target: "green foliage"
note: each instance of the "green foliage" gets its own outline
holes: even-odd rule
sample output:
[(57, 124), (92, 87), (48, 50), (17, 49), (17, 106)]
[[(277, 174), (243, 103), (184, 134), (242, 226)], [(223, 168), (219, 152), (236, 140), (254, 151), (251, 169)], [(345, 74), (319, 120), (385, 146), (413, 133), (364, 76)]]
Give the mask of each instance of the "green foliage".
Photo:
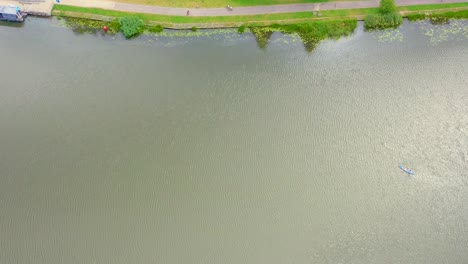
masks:
[(114, 27), (112, 21), (111, 23), (103, 21), (86, 19), (77, 18), (63, 17), (63, 20), (66, 26), (71, 28), (75, 33), (79, 34), (88, 33), (97, 34), (98, 32), (102, 32), (104, 26), (108, 26), (108, 32), (111, 33), (117, 33), (119, 30), (119, 28)]
[(371, 15), (366, 16), (365, 21), (365, 28), (368, 29), (378, 28), (379, 24), (380, 25), (382, 18), (382, 16), (380, 15), (375, 15), (371, 14)]
[(152, 33), (159, 33), (163, 31), (165, 29), (160, 25), (155, 25), (157, 26), (152, 26), (148, 27), (148, 31)]
[(196, 32), (198, 30), (197, 27), (194, 26), (190, 29), (194, 32)]
[(431, 19), (431, 23), (432, 21), (432, 17), (438, 18), (434, 20), (440, 20), (443, 18), (442, 17), (448, 20), (449, 19), (468, 19), (468, 10), (459, 10), (461, 11), (448, 12), (438, 13), (425, 15), (427, 14), (412, 14), (408, 15), (408, 20), (412, 21), (419, 20), (427, 19)]
[(336, 20), (334, 21), (319, 21), (308, 23), (299, 24), (293, 25), (278, 25), (282, 30), (283, 32), (290, 33), (297, 33), (301, 39), (305, 48), (307, 52), (312, 52), (320, 41), (328, 38), (332, 38), (336, 39), (340, 37), (349, 35), (353, 32), (357, 25), (357, 20)]
[(245, 25), (241, 25), (238, 29), (238, 33), (242, 34), (243, 33), (245, 32), (246, 26)]
[(395, 4), (394, 0), (382, 0), (380, 1), (379, 12), (382, 14), (386, 14), (395, 13), (397, 12), (397, 8)]
[(383, 15), (383, 22), (384, 20), (387, 26), (388, 27), (398, 27), (403, 21), (403, 19), (401, 15), (397, 13), (388, 13), (390, 14)]
[(400, 14), (394, 13), (388, 13), (390, 14), (380, 15), (368, 15), (365, 19), (365, 28), (368, 29), (376, 29), (393, 28), (397, 27), (402, 23), (403, 19)]
[(379, 14), (371, 14), (365, 17), (365, 29), (374, 29), (393, 28), (399, 26), (403, 20), (401, 15), (397, 13), (397, 8), (395, 4), (394, 0), (380, 0)]
[(408, 20), (411, 21), (421, 20), (426, 19), (426, 15), (424, 14), (411, 14), (407, 16)]
[(114, 33), (119, 32), (120, 30), (120, 26), (121, 28), (120, 24), (119, 19), (114, 19), (114, 20), (110, 22), (108, 28), (109, 26), (109, 32)]
[(357, 21), (352, 19), (347, 20), (341, 20), (319, 21), (315, 21), (307, 23), (294, 24), (284, 25), (272, 25), (271, 27), (279, 30), (285, 33), (291, 33), (306, 34), (315, 36), (318, 38), (323, 39), (329, 37), (333, 38), (337, 38), (348, 35), (353, 32), (357, 25)]
[(131, 38), (142, 33), (144, 30), (144, 21), (137, 17), (124, 17), (119, 19), (120, 25), (120, 29), (123, 33), (126, 38)]
[(357, 20), (351, 20), (316, 21), (306, 23), (282, 25), (276, 24), (266, 27), (251, 27), (250, 29), (256, 38), (258, 46), (262, 49), (266, 47), (272, 34), (276, 31), (288, 34), (298, 34), (305, 47), (306, 51), (310, 52), (314, 50), (317, 44), (322, 40), (328, 38), (337, 38), (351, 34), (357, 26)]

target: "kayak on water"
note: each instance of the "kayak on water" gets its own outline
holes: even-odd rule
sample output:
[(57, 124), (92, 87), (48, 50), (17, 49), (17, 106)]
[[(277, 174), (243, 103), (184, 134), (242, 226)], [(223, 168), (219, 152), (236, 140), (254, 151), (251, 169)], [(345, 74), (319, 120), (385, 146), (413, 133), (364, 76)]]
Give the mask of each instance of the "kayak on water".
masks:
[(405, 167), (402, 165), (400, 165), (399, 168), (403, 171), (409, 174), (409, 175), (413, 175), (415, 174), (414, 171), (410, 169)]

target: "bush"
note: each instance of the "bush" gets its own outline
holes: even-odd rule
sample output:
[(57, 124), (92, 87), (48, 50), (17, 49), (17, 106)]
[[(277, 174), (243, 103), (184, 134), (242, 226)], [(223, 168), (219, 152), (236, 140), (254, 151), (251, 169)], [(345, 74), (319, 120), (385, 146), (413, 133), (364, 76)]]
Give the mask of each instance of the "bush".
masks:
[(245, 25), (241, 25), (238, 29), (238, 33), (242, 34), (243, 33), (245, 32), (246, 26)]
[(395, 4), (394, 0), (381, 0), (380, 3), (379, 12), (382, 14), (386, 14), (395, 13), (397, 12), (397, 8)]
[(365, 19), (365, 29), (379, 29), (397, 27), (402, 23), (403, 19), (401, 15), (397, 13), (397, 8), (395, 4), (394, 0), (380, 0), (379, 14), (373, 15), (368, 15)]
[(398, 27), (403, 21), (403, 19), (401, 15), (397, 13), (388, 13), (390, 14), (383, 15), (383, 20), (386, 28), (387, 27)]
[(365, 24), (365, 28), (368, 29), (377, 28), (380, 23), (381, 20), (381, 16), (379, 15), (375, 15), (371, 14), (371, 15), (366, 16), (364, 24)]
[(119, 21), (120, 25), (120, 29), (123, 33), (126, 38), (131, 38), (137, 35), (142, 33), (144, 29), (144, 21), (137, 17), (123, 17), (122, 19), (121, 17)]
[(152, 33), (159, 33), (163, 31), (164, 29), (161, 25), (158, 25), (154, 26), (148, 27), (148, 31)]
[(390, 14), (380, 15), (368, 15), (365, 19), (365, 28), (368, 29), (379, 29), (390, 28), (394, 28), (398, 26), (402, 23), (403, 19), (400, 14), (394, 13), (388, 13)]
[(196, 32), (198, 30), (197, 27), (194, 26), (190, 29), (194, 32)]

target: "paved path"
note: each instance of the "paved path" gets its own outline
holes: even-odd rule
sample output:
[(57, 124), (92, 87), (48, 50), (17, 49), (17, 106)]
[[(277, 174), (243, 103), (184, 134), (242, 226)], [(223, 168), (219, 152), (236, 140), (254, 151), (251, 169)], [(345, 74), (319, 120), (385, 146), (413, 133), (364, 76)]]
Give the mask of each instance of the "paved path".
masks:
[[(305, 11), (320, 10), (348, 9), (376, 7), (380, 4), (378, 0), (365, 0), (363, 1), (326, 2), (324, 3), (298, 4), (280, 5), (241, 7), (235, 7), (231, 12), (224, 8), (190, 8), (190, 16), (223, 16), (246, 15), (299, 12)], [(188, 8), (179, 8), (152, 6), (144, 5), (128, 4), (108, 1), (86, 0), (60, 0), (61, 4), (74, 6), (87, 7), (93, 7), (121, 11), (156, 14), (180, 16), (185, 16)], [(401, 6), (429, 4), (452, 3), (463, 2), (468, 2), (467, 0), (396, 0), (396, 5)], [(230, 1), (226, 0), (227, 4)]]

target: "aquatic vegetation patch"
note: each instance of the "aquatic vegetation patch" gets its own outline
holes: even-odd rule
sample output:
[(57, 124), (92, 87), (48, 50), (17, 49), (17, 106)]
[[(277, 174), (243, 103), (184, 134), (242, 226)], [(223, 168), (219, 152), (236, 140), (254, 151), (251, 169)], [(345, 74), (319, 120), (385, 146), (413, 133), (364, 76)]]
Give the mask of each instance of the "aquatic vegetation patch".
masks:
[(116, 21), (109, 22), (103, 21), (86, 19), (76, 18), (64, 17), (66, 18), (59, 18), (59, 20), (63, 22), (65, 26), (71, 28), (74, 32), (79, 34), (88, 33), (92, 33), (94, 34), (102, 30), (106, 25), (109, 33), (113, 34), (117, 33), (120, 29), (120, 24)]
[(354, 20), (349, 20), (319, 21), (313, 22), (300, 24), (290, 25), (273, 25), (274, 28), (278, 28), (284, 33), (290, 34), (295, 33), (299, 36), (307, 52), (313, 51), (319, 42), (323, 40), (328, 38), (337, 39), (343, 36), (348, 36), (354, 31), (357, 26), (357, 20)]
[(421, 20), (416, 22), (419, 27), (424, 35), (428, 37), (430, 41), (433, 45), (437, 45), (439, 43), (447, 41), (451, 41), (459, 39), (468, 39), (468, 19), (460, 19), (458, 20), (450, 20), (448, 24), (444, 24), (434, 25), (429, 21), (425, 20)]
[(165, 30), (162, 32), (151, 36), (154, 42), (167, 47), (171, 47), (182, 46), (186, 44), (192, 43), (195, 41), (210, 39), (226, 45), (232, 45), (243, 39), (247, 39), (251, 38), (251, 34), (238, 34), (237, 29), (208, 29), (210, 30), (199, 29), (196, 31), (189, 30)]
[(267, 45), (271, 36), (275, 31), (291, 35), (296, 34), (299, 36), (304, 45), (305, 49), (309, 52), (313, 51), (318, 43), (322, 40), (329, 38), (337, 39), (338, 38), (349, 35), (353, 32), (357, 26), (357, 20), (351, 19), (347, 20), (316, 21), (305, 23), (281, 25), (276, 24), (266, 27), (250, 27), (250, 30), (256, 38), (258, 46), (264, 49)]
[(376, 38), (377, 38), (378, 42), (385, 43), (402, 42), (404, 38), (403, 34), (399, 29), (389, 28), (390, 29), (386, 29), (375, 31), (374, 30), (371, 34)]
[(437, 25), (438, 24), (447, 24), (449, 22), (449, 18), (442, 16), (431, 16), (429, 20), (430, 20), (431, 24)]
[(255, 37), (259, 48), (262, 49), (266, 48), (269, 41), (274, 31), (278, 31), (273, 28), (269, 27), (254, 27), (250, 28), (250, 30)]
[(188, 30), (166, 30), (157, 35), (160, 37), (165, 38), (182, 38), (201, 37), (205, 37), (212, 36), (229, 34), (233, 34), (238, 35), (235, 29), (213, 29), (203, 30), (201, 29), (196, 31)]

